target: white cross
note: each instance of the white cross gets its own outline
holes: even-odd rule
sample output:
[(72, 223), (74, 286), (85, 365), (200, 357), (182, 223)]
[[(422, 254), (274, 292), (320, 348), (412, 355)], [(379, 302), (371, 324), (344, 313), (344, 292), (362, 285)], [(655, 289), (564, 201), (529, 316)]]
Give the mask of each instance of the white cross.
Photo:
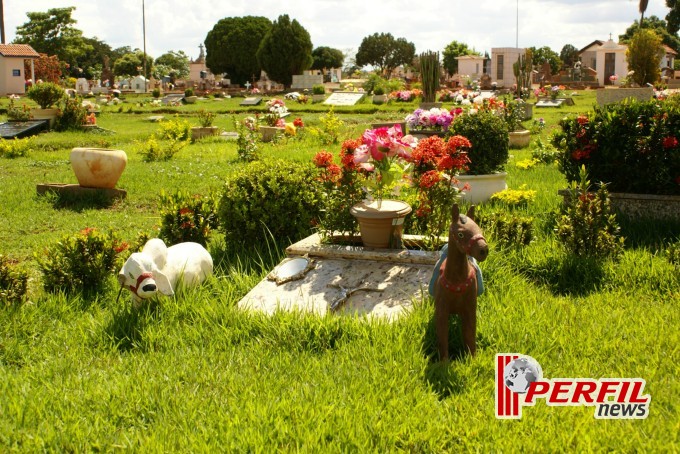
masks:
[(251, 87), (251, 84), (248, 82), (247, 83), (246, 81), (245, 86), (247, 90)]

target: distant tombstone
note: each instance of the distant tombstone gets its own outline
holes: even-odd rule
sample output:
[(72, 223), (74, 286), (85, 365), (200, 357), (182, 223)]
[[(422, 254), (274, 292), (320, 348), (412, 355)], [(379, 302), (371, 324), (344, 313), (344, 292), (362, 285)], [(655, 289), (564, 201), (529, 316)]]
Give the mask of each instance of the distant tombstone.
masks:
[(84, 78), (78, 78), (76, 81), (76, 92), (79, 94), (87, 94), (89, 91), (89, 85), (88, 81)]
[(480, 86), (481, 90), (490, 90), (494, 87), (492, 87), (491, 77), (487, 74), (483, 74), (481, 77), (480, 82)]
[(564, 101), (564, 99), (554, 99), (556, 100), (548, 99), (541, 99), (534, 105), (539, 108), (542, 107), (560, 107)]
[(358, 102), (364, 97), (364, 93), (352, 92), (333, 92), (323, 103), (327, 105), (340, 106), (349, 106), (354, 105)]
[(551, 83), (552, 75), (550, 65), (547, 61), (541, 67), (540, 74), (541, 74), (540, 78), (544, 85), (545, 84), (549, 84)]
[(247, 97), (239, 104), (242, 106), (253, 106), (258, 105), (261, 103), (262, 99), (261, 97)]

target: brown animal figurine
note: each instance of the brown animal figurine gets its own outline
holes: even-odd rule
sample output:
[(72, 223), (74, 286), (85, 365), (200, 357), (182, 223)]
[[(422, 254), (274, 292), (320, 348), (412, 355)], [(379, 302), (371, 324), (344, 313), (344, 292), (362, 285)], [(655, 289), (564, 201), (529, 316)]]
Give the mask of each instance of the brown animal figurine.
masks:
[(442, 257), (435, 268), (430, 291), (434, 295), (435, 307), (435, 325), (439, 355), (441, 360), (448, 360), (448, 325), (451, 314), (458, 314), (461, 319), (463, 343), (472, 356), (476, 352), (476, 315), (477, 297), (483, 290), (483, 284), (481, 280), (481, 272), (475, 261), (484, 261), (488, 255), (488, 246), (480, 228), (474, 221), (474, 205), (470, 207), (466, 215), (460, 215), (458, 204), (454, 204), (452, 210), (452, 222), (449, 229), (449, 242), (442, 250)]

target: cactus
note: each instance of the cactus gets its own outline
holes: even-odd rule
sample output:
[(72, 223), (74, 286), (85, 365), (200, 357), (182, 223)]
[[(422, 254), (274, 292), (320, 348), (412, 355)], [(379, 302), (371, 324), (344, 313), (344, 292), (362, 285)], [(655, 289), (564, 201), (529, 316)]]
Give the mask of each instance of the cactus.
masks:
[(513, 72), (517, 82), (517, 98), (523, 99), (527, 97), (531, 91), (532, 54), (531, 50), (527, 49), (524, 55), (520, 55), (517, 61), (513, 65)]
[(440, 67), (439, 52), (426, 51), (420, 55), (420, 69), (422, 81), (423, 98), (423, 102), (434, 102), (436, 99), (436, 94), (439, 88), (440, 76)]

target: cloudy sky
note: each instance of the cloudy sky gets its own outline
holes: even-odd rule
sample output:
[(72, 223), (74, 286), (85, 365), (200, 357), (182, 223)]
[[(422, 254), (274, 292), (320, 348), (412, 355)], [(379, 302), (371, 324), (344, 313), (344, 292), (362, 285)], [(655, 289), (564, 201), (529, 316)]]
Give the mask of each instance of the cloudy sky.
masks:
[[(493, 47), (537, 47), (548, 46), (558, 53), (566, 43), (580, 49), (596, 39), (607, 40), (610, 32), (615, 40), (635, 19), (639, 19), (638, 0), (451, 0), (447, 2), (426, 2), (399, 0), (368, 1), (360, 0), (145, 0), (146, 50), (149, 55), (156, 57), (170, 50), (182, 50), (192, 58), (198, 57), (198, 46), (220, 18), (251, 15), (268, 17), (272, 21), (282, 14), (287, 14), (308, 30), (314, 47), (327, 46), (354, 53), (364, 37), (377, 32), (389, 32), (396, 38), (402, 37), (415, 44), (417, 53), (429, 50), (441, 50), (454, 39), (480, 51), (489, 51)], [(77, 21), (76, 27), (88, 37), (96, 37), (114, 48), (125, 46), (143, 49), (142, 0), (3, 0), (7, 43), (15, 38), (16, 28), (28, 21), (27, 12), (45, 12), (51, 8), (76, 6), (73, 16)], [(663, 0), (650, 0), (645, 16), (655, 15), (663, 19), (668, 11)]]

